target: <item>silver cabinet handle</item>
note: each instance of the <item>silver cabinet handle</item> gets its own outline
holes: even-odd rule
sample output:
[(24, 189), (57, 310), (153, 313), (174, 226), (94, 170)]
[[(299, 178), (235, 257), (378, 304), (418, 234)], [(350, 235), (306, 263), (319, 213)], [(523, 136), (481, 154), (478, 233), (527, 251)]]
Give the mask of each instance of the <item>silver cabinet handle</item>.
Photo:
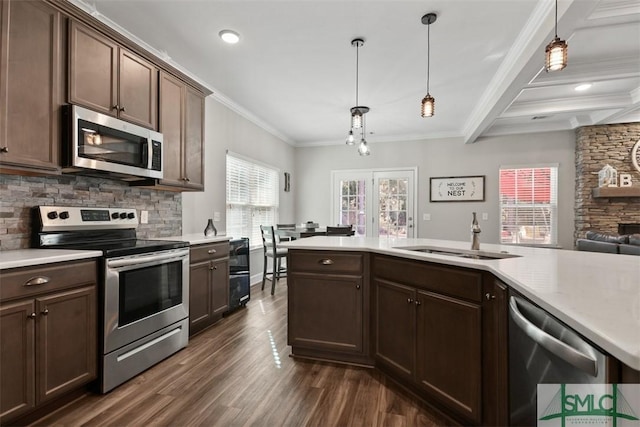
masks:
[(24, 286), (30, 286), (41, 285), (46, 284), (50, 282), (50, 278), (45, 276), (36, 276), (38, 277), (33, 277), (24, 283)]
[(411, 304), (415, 301), (411, 298), (408, 298), (407, 301), (408, 304)]
[(117, 109), (121, 112), (125, 112), (126, 110), (124, 106)]
[(571, 331), (567, 329), (568, 335), (573, 335), (573, 340), (575, 345), (582, 348), (579, 350), (571, 346), (542, 330), (537, 327), (522, 314), (517, 306), (520, 304), (526, 306), (531, 310), (540, 311), (540, 314), (546, 317), (545, 323), (557, 322), (541, 310), (511, 295), (509, 302), (509, 309), (511, 317), (518, 327), (520, 327), (529, 338), (547, 350), (574, 366), (586, 372), (595, 377), (598, 373), (597, 361), (595, 357), (584, 352), (590, 352), (590, 346)]
[(31, 319), (35, 319), (37, 315), (35, 314), (37, 313), (33, 312), (29, 314), (28, 313), (27, 318)]
[(114, 110), (119, 111), (120, 108), (118, 104), (115, 105), (114, 106), (113, 104), (112, 109), (116, 109)]
[(489, 300), (497, 298), (494, 296), (496, 295), (491, 295), (490, 293), (486, 293), (485, 296), (486, 299)]
[(417, 306), (421, 305), (421, 301), (416, 299), (415, 301), (415, 305)]
[(6, 147), (1, 147), (0, 149), (0, 153), (8, 153), (9, 150), (8, 147), (4, 146)]
[(47, 315), (49, 314), (49, 311), (46, 307), (41, 313), (41, 314), (46, 316)]
[(217, 251), (215, 249), (211, 249), (207, 251), (209, 255), (210, 254), (215, 254)]
[(356, 289), (358, 289), (358, 290), (362, 287), (359, 285), (360, 284), (356, 285)]
[(330, 265), (334, 264), (334, 261), (330, 259), (323, 259), (319, 262), (323, 265)]

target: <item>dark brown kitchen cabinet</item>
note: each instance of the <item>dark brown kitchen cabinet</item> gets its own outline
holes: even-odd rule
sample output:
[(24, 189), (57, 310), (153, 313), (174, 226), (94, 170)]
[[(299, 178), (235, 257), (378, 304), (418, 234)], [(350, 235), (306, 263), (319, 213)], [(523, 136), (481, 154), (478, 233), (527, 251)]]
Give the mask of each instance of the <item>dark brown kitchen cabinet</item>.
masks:
[(225, 241), (216, 243), (196, 245), (192, 246), (190, 252), (190, 263), (189, 316), (189, 333), (192, 335), (212, 325), (220, 320), (229, 307), (229, 243)]
[(63, 102), (64, 63), (65, 51), (63, 40), (64, 35), (61, 30), (64, 19), (58, 11), (43, 2), (1, 0), (0, 9), (0, 173), (41, 174), (60, 174), (59, 157), (59, 138), (60, 106)]
[(71, 21), (69, 27), (69, 102), (152, 129), (157, 129), (157, 120), (158, 68), (153, 64), (121, 46), (111, 39), (75, 21)]
[(161, 72), (160, 77), (160, 117), (159, 130), (163, 133), (164, 161), (163, 170), (164, 178), (157, 183), (161, 187), (182, 191), (192, 190), (199, 191), (204, 190), (204, 98), (201, 93), (193, 89), (180, 80), (167, 73)]
[(0, 373), (0, 422), (7, 423), (65, 394), (78, 389), (96, 378), (97, 366), (97, 308), (96, 261), (83, 261), (54, 264), (41, 267), (16, 268), (2, 272), (2, 286), (0, 290), (0, 359), (2, 366)]
[(375, 345), (374, 343), (375, 365), (464, 424), (483, 425), (503, 425), (506, 421), (506, 289), (488, 274), (483, 276), (482, 272), (380, 255), (375, 255), (372, 261), (374, 303), (373, 314)]
[(287, 259), (288, 314), (288, 344), (292, 346), (292, 353), (297, 356), (318, 358), (366, 364), (371, 364), (369, 346), (369, 287), (365, 275), (366, 256), (360, 253), (290, 250)]

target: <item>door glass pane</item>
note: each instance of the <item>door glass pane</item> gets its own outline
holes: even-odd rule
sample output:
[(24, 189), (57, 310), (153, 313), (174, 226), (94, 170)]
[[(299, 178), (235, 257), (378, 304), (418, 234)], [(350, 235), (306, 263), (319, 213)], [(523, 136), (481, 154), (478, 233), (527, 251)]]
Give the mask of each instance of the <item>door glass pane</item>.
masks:
[(378, 232), (379, 236), (389, 236), (407, 238), (407, 194), (408, 179), (402, 178), (400, 179), (378, 179), (378, 193), (379, 205), (378, 219)]
[(341, 225), (352, 225), (356, 235), (363, 236), (366, 234), (365, 199), (365, 180), (347, 180), (345, 181), (340, 181), (340, 186), (342, 195), (341, 202), (340, 213)]

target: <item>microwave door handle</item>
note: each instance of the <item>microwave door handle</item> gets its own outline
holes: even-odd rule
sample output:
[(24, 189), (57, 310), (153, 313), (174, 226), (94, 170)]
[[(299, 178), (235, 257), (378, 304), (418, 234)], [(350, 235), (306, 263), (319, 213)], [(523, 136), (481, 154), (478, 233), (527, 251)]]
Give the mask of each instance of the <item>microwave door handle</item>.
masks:
[(149, 138), (144, 138), (146, 139), (142, 142), (141, 153), (141, 166), (146, 169), (150, 169), (152, 167), (149, 163), (149, 159), (150, 157), (149, 152), (152, 148), (152, 144), (149, 143)]
[[(516, 325), (522, 329), (525, 334), (535, 342), (553, 354), (570, 364), (596, 377), (598, 372), (597, 361), (592, 357), (570, 346), (535, 326), (522, 314), (518, 308), (518, 303), (516, 297), (511, 296), (509, 303), (509, 312)], [(587, 342), (583, 342), (584, 346), (588, 346)], [(550, 322), (555, 320), (549, 318)]]

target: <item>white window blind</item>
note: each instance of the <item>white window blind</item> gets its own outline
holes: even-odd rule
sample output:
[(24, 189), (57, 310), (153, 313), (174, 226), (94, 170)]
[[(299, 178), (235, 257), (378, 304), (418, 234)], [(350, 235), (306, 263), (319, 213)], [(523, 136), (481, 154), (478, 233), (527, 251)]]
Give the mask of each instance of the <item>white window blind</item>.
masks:
[(262, 246), (260, 230), (259, 225), (272, 225), (276, 224), (279, 203), (278, 196), (278, 171), (267, 166), (228, 154), (226, 160), (226, 230), (227, 234), (234, 237), (250, 237), (250, 247), (254, 248)]
[(528, 245), (557, 245), (557, 166), (546, 166), (544, 167), (533, 167), (501, 168), (499, 176), (500, 217), (500, 243), (508, 243)]

